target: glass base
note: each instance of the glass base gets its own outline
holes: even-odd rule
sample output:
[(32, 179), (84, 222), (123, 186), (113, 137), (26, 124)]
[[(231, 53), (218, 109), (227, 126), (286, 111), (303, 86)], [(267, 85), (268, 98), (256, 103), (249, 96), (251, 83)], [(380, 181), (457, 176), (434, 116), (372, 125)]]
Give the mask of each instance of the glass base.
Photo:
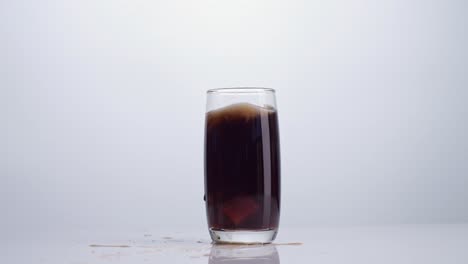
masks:
[(262, 244), (271, 243), (275, 238), (277, 234), (277, 229), (261, 230), (218, 230), (210, 228), (210, 235), (212, 239), (215, 243), (240, 244)]

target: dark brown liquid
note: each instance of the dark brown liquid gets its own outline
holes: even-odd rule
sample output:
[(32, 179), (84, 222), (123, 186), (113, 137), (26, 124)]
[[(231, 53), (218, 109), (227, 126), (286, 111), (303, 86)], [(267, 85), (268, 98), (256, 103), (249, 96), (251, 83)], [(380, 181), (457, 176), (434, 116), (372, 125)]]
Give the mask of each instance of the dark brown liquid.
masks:
[(278, 227), (280, 207), (280, 160), (278, 122), (277, 113), (273, 108), (264, 108), (244, 103), (233, 105), (207, 113), (206, 120), (205, 151), (205, 184), (206, 204), (209, 227), (214, 229), (247, 230), (274, 229)]

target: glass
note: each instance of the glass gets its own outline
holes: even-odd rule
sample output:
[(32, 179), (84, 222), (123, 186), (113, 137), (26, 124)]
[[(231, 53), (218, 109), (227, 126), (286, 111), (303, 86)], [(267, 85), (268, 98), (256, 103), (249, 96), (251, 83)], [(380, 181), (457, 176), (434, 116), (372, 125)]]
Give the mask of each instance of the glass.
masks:
[(209, 231), (213, 242), (230, 243), (270, 243), (276, 236), (279, 222), (280, 208), (280, 157), (278, 119), (275, 98), (275, 90), (268, 88), (258, 88), (243, 87), (239, 88), (222, 88), (207, 90), (207, 109), (205, 125), (205, 199)]

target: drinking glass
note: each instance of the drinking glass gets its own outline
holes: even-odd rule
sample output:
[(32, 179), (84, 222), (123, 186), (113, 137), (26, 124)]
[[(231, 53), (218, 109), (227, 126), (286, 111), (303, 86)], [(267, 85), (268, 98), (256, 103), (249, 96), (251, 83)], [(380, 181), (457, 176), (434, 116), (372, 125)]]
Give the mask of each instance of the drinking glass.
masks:
[(205, 200), (209, 231), (212, 241), (222, 243), (269, 243), (273, 241), (277, 234), (280, 212), (280, 153), (278, 119), (275, 95), (275, 90), (268, 88), (244, 87), (236, 88), (220, 88), (207, 90), (207, 110), (205, 122)]

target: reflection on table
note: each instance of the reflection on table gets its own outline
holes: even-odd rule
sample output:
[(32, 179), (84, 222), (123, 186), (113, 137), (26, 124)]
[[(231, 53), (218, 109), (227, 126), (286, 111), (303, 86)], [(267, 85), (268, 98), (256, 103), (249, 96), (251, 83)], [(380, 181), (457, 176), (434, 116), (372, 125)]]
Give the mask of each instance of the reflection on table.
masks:
[(274, 264), (279, 264), (280, 262), (278, 251), (274, 245), (270, 244), (266, 245), (213, 245), (211, 250), (208, 263), (211, 264)]

